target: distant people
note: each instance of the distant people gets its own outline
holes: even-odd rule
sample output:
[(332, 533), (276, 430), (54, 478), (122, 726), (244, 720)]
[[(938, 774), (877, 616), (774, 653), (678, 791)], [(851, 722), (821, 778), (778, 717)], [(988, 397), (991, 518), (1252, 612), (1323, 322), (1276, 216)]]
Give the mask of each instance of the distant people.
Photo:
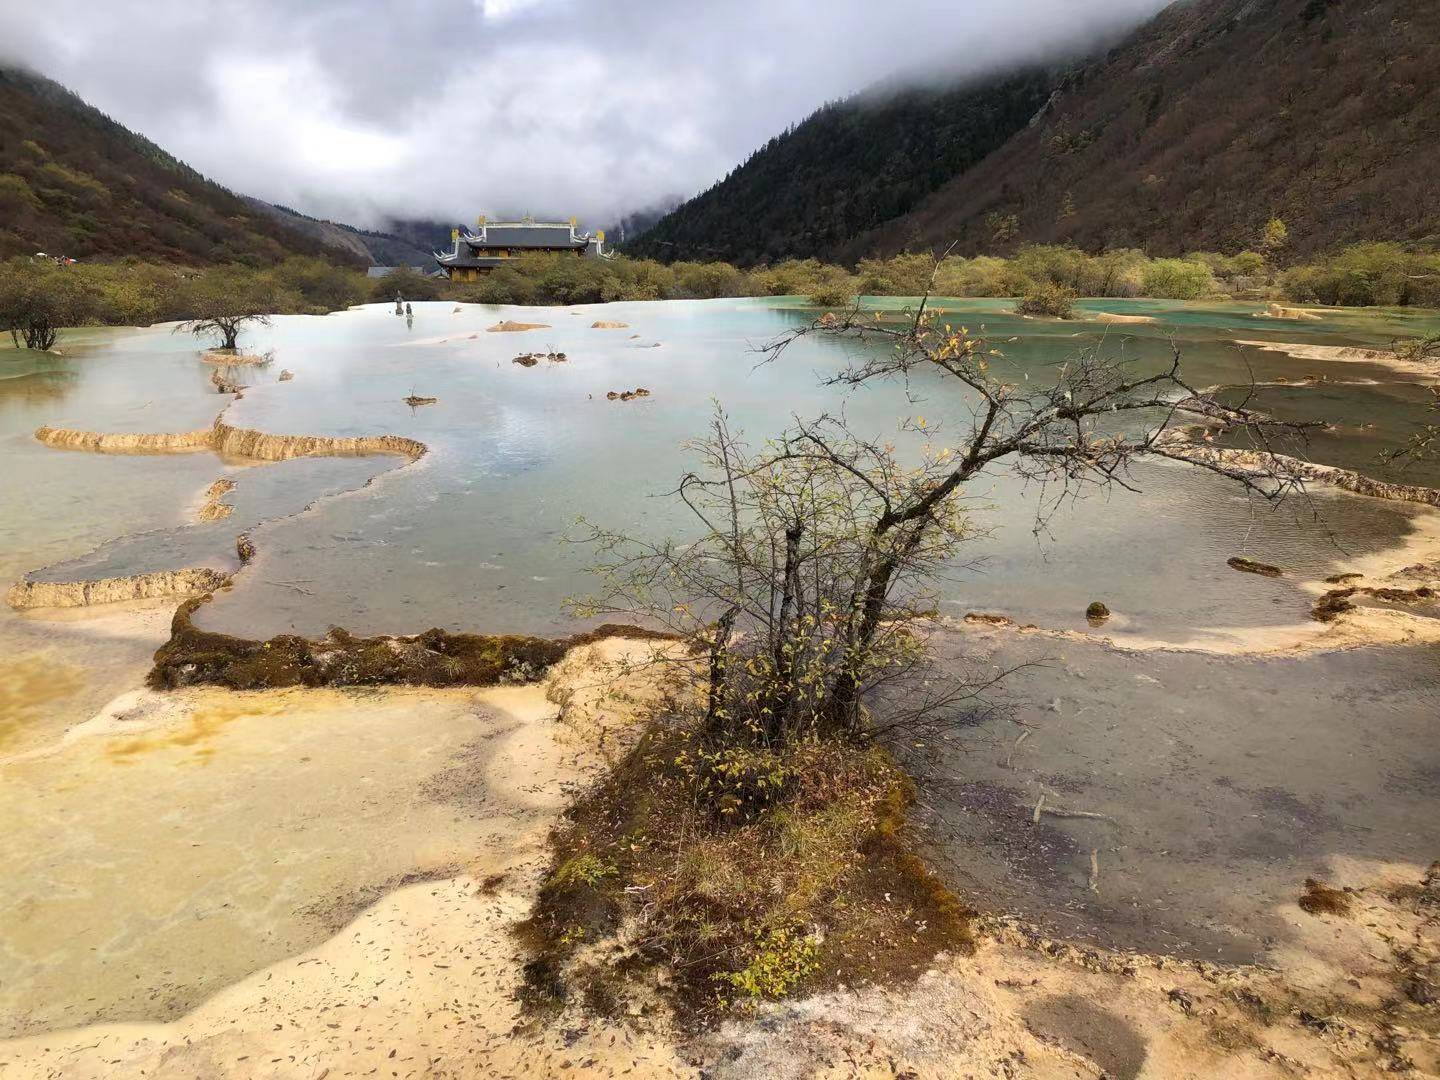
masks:
[(413, 311), (410, 303), (408, 301), (404, 307), (404, 311), (407, 318), (413, 318)]
[(395, 300), (395, 310), (394, 315), (399, 316), (405, 314), (402, 296), (397, 292)]

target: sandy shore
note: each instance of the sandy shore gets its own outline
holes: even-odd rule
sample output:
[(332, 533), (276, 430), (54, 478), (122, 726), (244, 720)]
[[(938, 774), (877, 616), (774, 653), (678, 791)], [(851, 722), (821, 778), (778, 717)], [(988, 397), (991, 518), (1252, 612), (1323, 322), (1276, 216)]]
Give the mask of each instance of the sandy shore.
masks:
[[(513, 1034), (521, 1018), (511, 996), (522, 967), (508, 928), (527, 911), (546, 853), (544, 842), (570, 791), (600, 759), (547, 697), (608, 693), (584, 663), (561, 666), (571, 692), (557, 695), (556, 684), (463, 691), (289, 691), (240, 695), (208, 690), (171, 695), (132, 692), (53, 742), (1, 761), (10, 792), (23, 787), (25, 768), (86, 785), (63, 815), (70, 828), (92, 829), (78, 804), (111, 799), (103, 818), (113, 822), (111, 888), (148, 890), (138, 922), (101, 911), (134, 903), (74, 895), (48, 911), (7, 913), (7, 923), (20, 928), (2, 954), (13, 971), (18, 953), (26, 995), (8, 978), (7, 1020), (94, 981), (79, 1011), (159, 1017), (188, 995), (176, 979), (201, 989), (254, 954), (255, 918), (275, 920), (300, 898), (308, 921), (345, 927), (322, 943), (258, 971), (239, 972), (171, 1020), (88, 1024), (60, 1032), (41, 1022), (36, 1034), (0, 1043), (0, 1076), (304, 1076), (394, 1069), (399, 1076), (560, 1075), (583, 1061), (606, 1062), (618, 1074), (643, 1059), (647, 1076), (680, 1066), (671, 1050), (614, 1025), (594, 1025), (584, 1040), (557, 1029)], [(196, 783), (216, 800), (213, 824), (173, 836), (162, 826), (137, 841), (152, 852), (126, 877), (124, 843), (146, 801), (184, 807)], [(100, 968), (93, 950), (67, 948), (65, 925), (101, 934)], [(344, 863), (338, 873), (266, 866), (269, 861)], [(587, 656), (621, 655), (631, 643), (587, 649)], [(18, 840), (46, 831), (21, 820)], [(370, 887), (337, 889), (337, 880), (366, 881)], [(58, 1005), (46, 1011), (57, 1018), (76, 1012)], [(222, 885), (212, 899), (204, 890), (212, 878)], [(260, 862), (239, 850), (249, 839)]]
[[(1334, 861), (1332, 879), (1354, 888), (1352, 917), (1316, 916), (1289, 905), (1280, 914), (1295, 930), (1269, 968), (1229, 968), (1064, 945), (1005, 918), (986, 919), (976, 955), (940, 960), (915, 986), (838, 992), (770, 1006), (709, 1033), (682, 1038), (659, 1019), (603, 1020), (572, 1008), (548, 1026), (525, 1021), (513, 999), (523, 962), (509, 928), (527, 913), (546, 857), (545, 836), (569, 798), (654, 687), (629, 682), (615, 662), (644, 652), (637, 644), (608, 642), (572, 653), (548, 684), (468, 692), (388, 690), (361, 696), (332, 692), (136, 694), (25, 760), (100, 754), (112, 770), (156, 765), (173, 776), (182, 759), (214, 771), (244, 752), (266, 759), (298, 803), (306, 803), (265, 734), (282, 726), (314, 732), (336, 763), (315, 811), (344, 812), (342, 790), (359, 786), (342, 763), (357, 758), (342, 743), (344, 727), (381, 732), (382, 742), (440, 729), (464, 716), (487, 732), (483, 753), (428, 755), (431, 780), (463, 809), (470, 839), (448, 844), (436, 818), (420, 824), (434, 842), (410, 870), (317, 907), (339, 928), (315, 945), (229, 980), (169, 1020), (132, 1020), (47, 1029), (0, 1043), (0, 1075), (22, 1077), (320, 1077), (356, 1075), (464, 1077), (694, 1076), (787, 1078), (994, 1075), (1022, 1077), (1389, 1076), (1401, 1061), (1423, 1070), (1440, 1066), (1434, 1029), (1400, 991), (1440, 959), (1436, 914), (1418, 902), (1421, 867)], [(361, 840), (383, 848), (384, 820), (398, 812), (392, 796), (375, 790)], [(267, 831), (261, 846), (281, 858), (291, 850), (282, 831)], [(222, 929), (224, 915), (186, 940), (191, 950)], [(411, 777), (404, 763), (382, 757), (380, 773)], [(229, 719), (197, 723), (197, 716), (228, 703)], [(236, 806), (215, 827), (233, 830)]]

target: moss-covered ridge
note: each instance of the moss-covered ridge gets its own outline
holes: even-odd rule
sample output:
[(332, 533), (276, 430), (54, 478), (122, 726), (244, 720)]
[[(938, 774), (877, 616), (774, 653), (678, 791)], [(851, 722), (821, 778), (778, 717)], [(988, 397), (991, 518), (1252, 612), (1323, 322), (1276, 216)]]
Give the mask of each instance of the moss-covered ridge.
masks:
[(204, 684), (243, 690), (294, 687), (400, 685), (429, 686), (482, 686), (535, 680), (574, 647), (607, 638), (664, 639), (669, 635), (639, 627), (607, 624), (586, 633), (556, 639), (532, 636), (455, 633), (435, 628), (413, 636), (358, 637), (338, 627), (317, 640), (288, 634), (264, 640), (247, 639), (201, 629), (194, 625), (193, 614), (212, 598), (208, 595), (182, 602), (172, 621), (171, 638), (157, 652), (147, 682), (157, 690)]

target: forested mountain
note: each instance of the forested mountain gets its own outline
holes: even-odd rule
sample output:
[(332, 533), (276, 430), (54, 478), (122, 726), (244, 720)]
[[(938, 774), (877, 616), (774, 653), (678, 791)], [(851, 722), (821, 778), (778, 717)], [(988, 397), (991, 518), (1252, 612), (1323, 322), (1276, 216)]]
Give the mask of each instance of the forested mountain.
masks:
[(799, 125), (774, 138), (714, 187), (685, 203), (625, 247), (628, 253), (663, 258), (723, 259), (748, 264), (794, 256), (832, 256), (863, 233), (911, 209), (936, 188), (973, 165), (1025, 126), (1051, 94), (1054, 75), (1037, 67), (993, 79), (946, 87), (879, 88), (823, 107)]
[(234, 262), (265, 266), (292, 254), (318, 255), (358, 265), (368, 261), (353, 250), (334, 248), (247, 204), (243, 199), (207, 179), (148, 140), (126, 129), (55, 82), (14, 68), (0, 67), (0, 257), (46, 252), (75, 258), (135, 256), (195, 265)]
[(1173, 5), (1109, 53), (1073, 73), (1039, 119), (976, 167), (935, 192), (923, 205), (851, 244), (850, 253), (961, 243), (962, 250), (993, 249), (1002, 240), (1069, 242), (1085, 247), (1144, 246), (1157, 255), (1192, 249), (1232, 250), (1255, 245), (1266, 222), (1275, 216), (1287, 223), (1291, 248), (1299, 254), (1369, 239), (1440, 240), (1440, 3), (1416, 0), (1194, 0)]
[(914, 90), (877, 100), (869, 94), (830, 106), (770, 142), (718, 185), (684, 204), (631, 247), (660, 258), (728, 258), (745, 264), (796, 255), (849, 259), (904, 250), (1002, 251), (1024, 242), (1068, 242), (1090, 249), (1137, 245), (1155, 254), (1254, 247), (1271, 217), (1283, 219), (1296, 254), (1367, 239), (1440, 240), (1440, 2), (1416, 0), (1180, 0), (1103, 54), (1054, 75), (1032, 70), (945, 92)]
[(449, 227), (434, 225), (416, 237), (400, 235), (395, 232), (367, 230), (326, 219), (317, 219), (293, 209), (246, 196), (245, 200), (251, 207), (276, 219), (288, 227), (311, 237), (330, 247), (349, 252), (366, 263), (385, 266), (417, 266), (434, 267), (433, 252), (448, 241)]

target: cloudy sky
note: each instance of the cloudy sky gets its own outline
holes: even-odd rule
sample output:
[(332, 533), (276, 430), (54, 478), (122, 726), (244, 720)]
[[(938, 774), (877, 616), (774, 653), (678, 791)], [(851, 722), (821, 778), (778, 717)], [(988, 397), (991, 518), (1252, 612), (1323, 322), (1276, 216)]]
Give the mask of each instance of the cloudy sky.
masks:
[(764, 140), (823, 103), (898, 72), (981, 72), (1117, 31), (1164, 6), (1161, 0), (566, 0), (0, 0), (0, 52), (62, 82), (96, 106), (231, 188), (323, 216), (369, 225), (389, 216), (471, 219), (476, 212), (576, 215), (593, 224), (710, 185)]

